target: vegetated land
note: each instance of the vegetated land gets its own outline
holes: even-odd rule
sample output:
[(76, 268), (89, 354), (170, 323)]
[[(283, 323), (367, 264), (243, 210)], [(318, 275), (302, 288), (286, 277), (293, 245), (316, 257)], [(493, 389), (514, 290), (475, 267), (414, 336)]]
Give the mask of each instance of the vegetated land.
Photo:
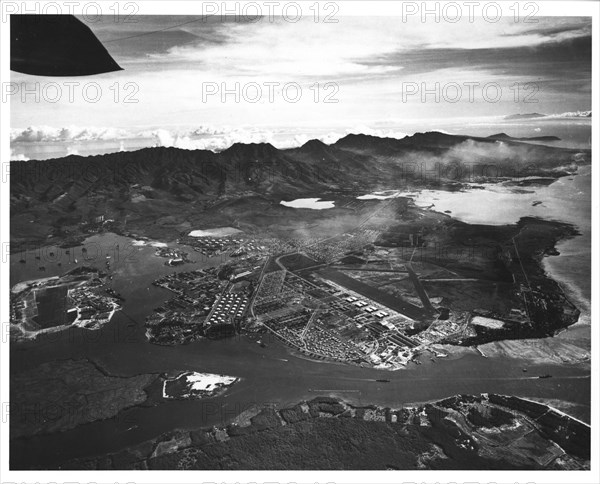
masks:
[[(50, 244), (68, 247), (102, 230), (171, 242), (184, 239), (191, 231), (233, 226), (244, 233), (242, 248), (229, 241), (193, 242), (210, 247), (192, 247), (211, 253), (223, 244), (240, 256), (213, 270), (188, 271), (154, 281), (175, 294), (147, 324), (151, 341), (163, 344), (186, 343), (209, 333), (205, 329), (273, 330), (311, 356), (396, 368), (433, 343), (473, 345), (495, 340), (544, 337), (577, 321), (579, 312), (540, 267), (540, 258), (556, 254), (556, 241), (576, 235), (573, 226), (526, 217), (513, 225), (497, 226), (463, 224), (444, 214), (416, 207), (408, 197), (385, 200), (356, 200), (357, 196), (376, 190), (432, 188), (463, 190), (466, 182), (519, 181), (523, 177), (538, 177), (548, 183), (590, 162), (590, 151), (561, 149), (513, 141), (427, 133), (399, 140), (352, 134), (329, 146), (314, 140), (297, 149), (279, 150), (268, 144), (236, 145), (220, 153), (159, 148), (84, 158), (72, 156), (60, 160), (16, 162), (11, 166), (11, 250)], [(315, 401), (277, 412), (271, 409), (255, 415), (250, 425), (205, 431), (183, 431), (101, 459), (71, 462), (71, 468), (439, 468), (586, 468), (590, 444), (577, 448), (576, 442), (586, 442), (586, 431), (567, 418), (529, 404), (493, 396), (427, 405), (402, 413), (376, 408), (359, 409), (338, 401)], [(90, 398), (99, 412), (69, 420), (25, 422), (11, 419), (12, 436), (47, 432), (114, 415), (122, 408), (144, 402), (147, 385), (158, 386), (157, 375), (145, 375), (124, 379), (104, 374), (86, 364), (54, 362), (35, 371), (11, 374), (11, 389), (18, 404), (40, 403), (40, 395), (60, 399), (69, 394), (77, 410), (79, 399)], [(324, 210), (293, 209), (280, 205), (281, 200), (312, 196), (335, 201), (335, 208)], [(389, 295), (424, 310), (411, 321), (385, 307)], [(346, 289), (343, 277), (331, 278), (332, 269), (360, 282)], [(42, 312), (55, 318), (41, 300)], [(93, 393), (87, 384), (107, 390)], [(118, 409), (106, 403), (119, 398)], [(362, 299), (360, 310), (351, 299)]]
[(123, 409), (144, 403), (148, 397), (145, 388), (158, 379), (158, 375), (148, 374), (125, 377), (110, 375), (89, 360), (64, 360), (45, 363), (32, 369), (11, 374), (10, 400), (11, 404), (10, 425), (11, 439), (21, 437), (66, 430), (87, 423), (116, 416)]
[[(267, 241), (239, 242), (253, 248), (212, 270), (181, 272), (163, 277), (153, 283), (171, 290), (176, 296), (157, 309), (146, 321), (148, 341), (159, 344), (181, 344), (203, 337), (225, 337), (240, 332), (270, 332), (293, 349), (313, 358), (394, 370), (404, 367), (434, 344), (473, 346), (499, 340), (547, 337), (576, 322), (580, 312), (566, 297), (558, 284), (546, 275), (540, 264), (541, 258), (554, 253), (556, 241), (577, 234), (571, 225), (525, 217), (517, 223), (503, 226), (472, 225), (456, 221), (446, 215), (416, 207), (406, 198), (368, 202), (353, 217), (355, 225), (344, 226), (342, 233), (319, 238), (318, 231), (309, 230), (303, 238), (270, 237)], [(320, 216), (320, 224), (334, 226), (340, 213), (330, 211)]]
[[(153, 148), (88, 157), (72, 156), (54, 160), (11, 162), (11, 250), (50, 244), (75, 245), (89, 234), (104, 230), (168, 240), (183, 230), (229, 226), (259, 231), (272, 225), (284, 227), (291, 210), (278, 205), (280, 201), (312, 195), (322, 197), (328, 194), (364, 194), (371, 190), (426, 187), (460, 189), (465, 182), (496, 181), (535, 176), (556, 177), (576, 171), (578, 165), (590, 163), (590, 150), (576, 150), (529, 144), (512, 140), (449, 135), (433, 132), (416, 134), (400, 140), (362, 135), (348, 135), (330, 146), (314, 139), (297, 149), (279, 150), (269, 144), (236, 144), (222, 152), (168, 148)], [(304, 210), (306, 223), (319, 216)]]
[[(55, 184), (25, 177), (18, 169), (11, 188), (13, 210), (11, 236), (16, 241), (36, 241), (36, 236), (28, 231), (43, 210), (45, 221), (57, 217), (55, 228), (43, 234), (45, 244), (69, 244), (83, 236), (103, 230), (172, 241), (176, 240), (208, 255), (229, 251), (237, 257), (211, 274), (186, 273), (154, 281), (177, 294), (146, 321), (150, 342), (179, 345), (205, 336), (222, 337), (247, 328), (249, 318), (260, 316), (258, 323), (294, 348), (313, 357), (392, 369), (404, 366), (431, 343), (473, 345), (498, 340), (549, 336), (577, 321), (579, 312), (540, 267), (540, 258), (556, 253), (556, 241), (577, 234), (570, 225), (525, 217), (515, 225), (495, 226), (463, 224), (442, 213), (416, 207), (408, 196), (382, 200), (357, 200), (357, 194), (373, 189), (428, 186), (459, 190), (467, 186), (461, 181), (512, 181), (533, 175), (552, 180), (589, 161), (589, 151), (559, 149), (517, 142), (426, 133), (399, 140), (351, 135), (330, 146), (314, 141), (294, 150), (279, 150), (269, 145), (236, 145), (221, 153), (163, 149), (155, 149), (78, 159), (75, 168), (93, 170), (80, 178), (58, 177), (61, 167), (73, 167), (66, 159), (39, 165), (51, 171)], [(405, 281), (371, 287), (367, 272), (350, 275), (336, 270), (338, 265), (347, 269), (400, 269), (408, 275)], [(281, 199), (313, 193), (335, 200), (335, 207), (327, 210), (293, 209), (280, 205)], [(187, 236), (192, 230), (237, 227), (244, 234), (207, 240)], [(291, 271), (279, 284), (261, 286), (262, 278), (277, 269)], [(359, 311), (345, 303), (353, 296), (343, 290), (366, 298)], [(496, 318), (495, 326), (474, 324), (472, 316)], [(77, 197), (80, 187), (93, 201), (93, 210)], [(255, 299), (254, 292), (263, 287), (275, 291)], [(424, 171), (418, 174), (406, 168), (420, 163)], [(23, 171), (36, 167), (39, 162), (27, 162)], [(466, 166), (462, 158), (479, 163)], [(64, 192), (54, 193), (62, 183)], [(477, 158), (468, 158), (475, 149)], [(320, 304), (322, 314), (314, 314)], [(264, 271), (267, 256), (272, 256)]]
[(237, 424), (222, 428), (170, 432), (157, 439), (117, 453), (89, 459), (77, 459), (61, 465), (61, 469), (110, 469), (197, 470), (214, 469), (237, 470), (278, 469), (385, 469), (389, 470), (428, 469), (486, 470), (491, 469), (534, 469), (543, 470), (589, 469), (590, 427), (538, 403), (504, 395), (486, 394), (480, 396), (460, 395), (432, 403), (397, 409), (372, 406), (357, 407), (332, 397), (320, 397), (280, 410), (270, 407), (258, 409)]

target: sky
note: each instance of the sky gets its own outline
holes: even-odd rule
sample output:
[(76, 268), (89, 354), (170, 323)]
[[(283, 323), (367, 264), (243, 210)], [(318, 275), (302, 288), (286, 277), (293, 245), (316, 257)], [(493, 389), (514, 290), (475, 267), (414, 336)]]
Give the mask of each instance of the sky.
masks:
[(466, 17), (458, 22), (423, 22), (417, 17), (404, 23), (393, 17), (337, 17), (338, 23), (315, 22), (309, 17), (293, 23), (277, 17), (248, 20), (187, 16), (139, 16), (126, 23), (107, 16), (87, 24), (124, 71), (76, 78), (50, 78), (11, 73), (11, 80), (20, 90), (11, 97), (11, 155), (17, 159), (57, 157), (72, 153), (89, 154), (159, 145), (219, 150), (235, 142), (270, 142), (279, 147), (295, 146), (315, 137), (330, 143), (350, 132), (398, 137), (431, 129), (459, 132), (467, 127), (480, 133), (494, 134), (506, 115), (537, 112), (553, 116), (542, 120), (505, 122), (512, 135), (554, 134), (556, 124), (584, 138), (577, 129), (589, 129), (590, 119), (569, 117), (568, 113), (591, 110), (591, 19), (583, 17), (539, 17), (536, 23), (515, 22), (509, 16), (494, 23), (476, 17), (473, 23)]

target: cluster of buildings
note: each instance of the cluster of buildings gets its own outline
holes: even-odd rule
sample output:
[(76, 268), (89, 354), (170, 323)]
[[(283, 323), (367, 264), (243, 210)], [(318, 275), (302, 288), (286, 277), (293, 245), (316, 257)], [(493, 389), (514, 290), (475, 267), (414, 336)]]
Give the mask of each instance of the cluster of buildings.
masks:
[(99, 273), (88, 268), (79, 268), (60, 277), (52, 277), (22, 284), (22, 290), (14, 289), (11, 293), (11, 334), (34, 337), (39, 332), (53, 331), (57, 328), (68, 325), (73, 325), (93, 329), (99, 328), (110, 320), (116, 311), (120, 309), (119, 302), (122, 298), (119, 294), (105, 286), (104, 280)]
[(358, 364), (366, 362), (364, 353), (357, 348), (351, 341), (345, 340), (334, 333), (323, 328), (317, 313), (305, 308), (288, 309), (285, 313), (280, 311), (271, 315), (261, 323), (272, 332), (282, 341), (298, 351), (311, 357), (311, 358), (332, 360), (341, 362)]
[(388, 308), (383, 308), (365, 296), (346, 290), (318, 277), (303, 277), (281, 270), (265, 275), (258, 293), (264, 297), (255, 300), (254, 311), (262, 325), (291, 347), (311, 357), (362, 365), (393, 369), (407, 364), (415, 355), (419, 343), (408, 337), (389, 320), (403, 317)]
[(176, 296), (154, 309), (154, 314), (146, 319), (146, 336), (152, 342), (160, 344), (178, 344), (196, 339), (204, 335), (204, 324), (218, 295), (226, 288), (227, 282), (219, 279), (217, 270), (213, 267), (209, 269), (175, 273), (160, 278), (153, 282), (153, 285), (164, 288), (174, 293)]
[(209, 315), (205, 324), (209, 326), (217, 324), (233, 324), (236, 319), (238, 321), (242, 319), (249, 303), (249, 299), (246, 294), (232, 293), (225, 293), (217, 298)]
[(253, 254), (265, 252), (267, 249), (267, 247), (263, 245), (259, 245), (254, 241), (252, 240), (240, 246), (229, 255), (232, 257), (241, 257), (249, 254)]
[(390, 316), (389, 312), (383, 311), (385, 310), (380, 309), (373, 304), (369, 305), (369, 303), (363, 300), (359, 300), (356, 296), (349, 296), (344, 299), (348, 302), (351, 303), (355, 306), (362, 309), (368, 313), (373, 315), (381, 319)]
[(336, 261), (341, 258), (344, 254), (362, 249), (367, 245), (372, 243), (377, 239), (381, 232), (380, 230), (367, 229), (363, 227), (359, 227), (349, 232), (340, 235), (325, 242), (319, 239), (312, 241), (308, 239), (299, 244), (299, 249), (303, 250), (310, 257), (316, 260), (328, 262), (328, 263)]
[[(184, 306), (163, 308), (166, 322), (192, 314), (197, 316), (196, 324), (207, 331), (220, 328), (238, 328), (249, 313), (256, 318), (256, 324), (270, 331), (287, 344), (312, 357), (390, 369), (400, 368), (412, 360), (427, 346), (461, 330), (461, 323), (453, 316), (437, 322), (417, 337), (410, 337), (415, 321), (382, 302), (371, 298), (368, 292), (322, 277), (321, 273), (306, 271), (305, 263), (293, 259), (281, 261), (288, 269), (266, 271), (257, 281), (257, 267), (249, 267), (249, 260), (273, 251), (277, 245), (293, 246), (316, 251), (314, 259), (324, 261), (327, 254), (337, 257), (365, 247), (376, 239), (381, 232), (360, 227), (353, 231), (317, 244), (311, 244), (309, 240), (251, 240), (234, 235), (218, 237), (208, 236), (186, 238), (185, 242), (204, 254), (216, 254), (228, 248), (236, 247), (229, 255), (236, 257), (224, 281), (216, 277), (216, 269), (210, 274), (201, 271), (165, 276), (154, 283), (177, 294), (176, 299)], [(306, 272), (295, 273), (290, 264), (300, 270)]]
[(156, 256), (165, 258), (169, 259), (164, 264), (171, 266), (181, 265), (187, 262), (191, 262), (188, 259), (188, 254), (187, 252), (167, 247), (159, 247), (155, 252)]
[(281, 291), (286, 275), (286, 270), (280, 270), (278, 271), (270, 272), (264, 275), (256, 294), (256, 301), (261, 301), (278, 295)]
[(68, 312), (74, 312), (76, 316), (72, 324), (81, 327), (93, 329), (99, 328), (110, 320), (116, 311), (120, 309), (117, 297), (100, 293), (96, 285), (89, 286), (85, 284), (76, 287), (68, 291), (68, 298), (73, 306)]
[(164, 276), (154, 281), (153, 285), (164, 288), (176, 294), (178, 298), (191, 303), (197, 306), (210, 308), (217, 294), (222, 291), (226, 283), (218, 278), (216, 269), (210, 267), (209, 269), (175, 273)]
[(153, 285), (167, 289), (176, 296), (154, 309), (155, 314), (146, 319), (146, 335), (150, 341), (161, 344), (178, 344), (196, 339), (203, 336), (218, 337), (234, 334), (238, 330), (247, 310), (253, 290), (252, 274), (257, 267), (246, 266), (242, 267), (237, 265), (229, 278), (223, 276), (223, 266), (166, 275), (154, 281)]
[(239, 248), (245, 241), (243, 238), (228, 236), (217, 237), (209, 236), (196, 237), (187, 235), (181, 237), (178, 242), (192, 247), (196, 251), (208, 257), (219, 255), (226, 252), (234, 247)]
[(324, 358), (347, 363), (359, 363), (364, 362), (364, 353), (351, 343), (344, 341), (331, 332), (325, 330), (319, 326), (315, 325), (307, 331), (307, 332), (301, 339), (301, 345), (299, 349), (303, 352), (312, 356)]

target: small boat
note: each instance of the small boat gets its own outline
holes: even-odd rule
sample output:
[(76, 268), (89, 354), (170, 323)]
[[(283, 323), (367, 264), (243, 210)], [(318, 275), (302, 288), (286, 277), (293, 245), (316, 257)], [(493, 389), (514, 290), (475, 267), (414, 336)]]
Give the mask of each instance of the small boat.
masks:
[(527, 368), (523, 368), (522, 370), (523, 372), (527, 372), (528, 371)]
[(20, 261), (19, 262), (23, 264), (27, 263), (26, 262), (25, 259), (20, 259)]
[(546, 374), (538, 376), (539, 379), (551, 378), (553, 376), (549, 374)]
[(377, 379), (376, 382), (383, 382), (387, 383), (391, 381), (388, 379)]

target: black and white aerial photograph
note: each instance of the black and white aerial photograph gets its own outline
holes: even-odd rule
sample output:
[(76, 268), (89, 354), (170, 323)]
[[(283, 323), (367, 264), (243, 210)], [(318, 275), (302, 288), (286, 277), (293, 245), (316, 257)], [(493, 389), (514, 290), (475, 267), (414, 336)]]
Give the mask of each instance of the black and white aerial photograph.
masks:
[(383, 1), (102, 1), (6, 1), (1, 4), (1, 322), (1, 482), (224, 483), (551, 483), (600, 483), (598, 415), (598, 193), (598, 95), (600, 3), (593, 1)]

